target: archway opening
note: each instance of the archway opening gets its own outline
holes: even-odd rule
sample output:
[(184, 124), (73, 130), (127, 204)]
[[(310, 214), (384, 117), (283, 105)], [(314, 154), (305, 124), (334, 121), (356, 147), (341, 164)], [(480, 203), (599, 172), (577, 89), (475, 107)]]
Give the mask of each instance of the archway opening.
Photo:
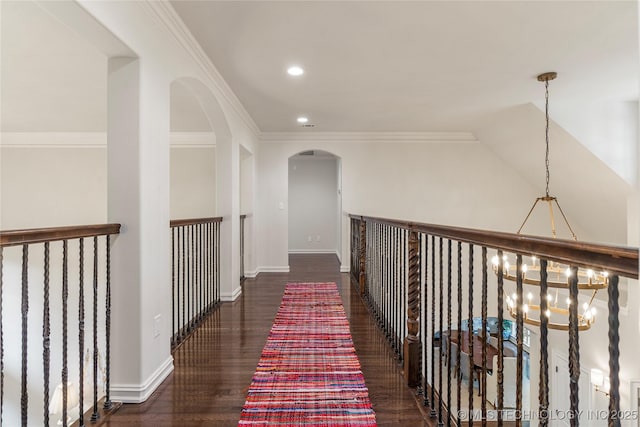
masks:
[(341, 255), (341, 213), (342, 209), (341, 184), (342, 178), (341, 159), (333, 154), (322, 150), (309, 150), (298, 153), (288, 159), (288, 208), (289, 212), (288, 221), (288, 239), (289, 254), (320, 253), (329, 254), (335, 254), (340, 261)]

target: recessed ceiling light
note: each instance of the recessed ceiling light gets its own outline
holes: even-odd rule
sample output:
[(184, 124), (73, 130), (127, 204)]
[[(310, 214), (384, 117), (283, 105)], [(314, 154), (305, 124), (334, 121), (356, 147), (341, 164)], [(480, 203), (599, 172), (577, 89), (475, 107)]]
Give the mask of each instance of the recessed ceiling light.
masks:
[(297, 118), (297, 122), (303, 124), (308, 122), (308, 118), (303, 116)]
[(299, 76), (303, 74), (304, 74), (304, 69), (299, 66), (292, 66), (287, 69), (287, 73), (292, 76)]

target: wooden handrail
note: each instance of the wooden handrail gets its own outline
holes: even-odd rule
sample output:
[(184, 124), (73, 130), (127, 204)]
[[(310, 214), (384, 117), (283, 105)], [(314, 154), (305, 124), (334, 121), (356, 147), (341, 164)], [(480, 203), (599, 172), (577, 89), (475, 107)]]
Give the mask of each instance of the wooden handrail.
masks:
[(209, 223), (222, 222), (224, 218), (220, 217), (208, 217), (204, 218), (180, 219), (170, 221), (170, 227), (186, 226), (200, 224)]
[(475, 229), (396, 220), (392, 219), (354, 215), (348, 215), (352, 218), (392, 225), (401, 228), (426, 233), (440, 237), (511, 252), (534, 255), (552, 261), (580, 267), (600, 269), (629, 278), (638, 279), (638, 248), (607, 245), (510, 233)]
[(121, 224), (97, 224), (93, 225), (70, 226), (26, 229), (0, 231), (0, 246), (4, 247), (64, 240), (105, 235), (120, 234)]

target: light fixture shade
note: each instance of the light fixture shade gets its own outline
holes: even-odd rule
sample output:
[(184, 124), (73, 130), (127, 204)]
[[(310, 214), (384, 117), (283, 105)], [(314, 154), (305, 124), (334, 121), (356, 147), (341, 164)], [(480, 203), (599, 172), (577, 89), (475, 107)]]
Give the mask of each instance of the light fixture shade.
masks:
[(590, 380), (592, 385), (600, 387), (603, 386), (605, 379), (604, 375), (602, 371), (598, 369), (591, 369), (590, 374)]
[[(49, 414), (62, 414), (63, 410), (63, 386), (61, 382), (56, 388), (50, 402), (49, 407)], [(79, 399), (78, 392), (74, 383), (68, 381), (67, 386), (67, 410), (68, 412), (73, 408), (79, 404)]]

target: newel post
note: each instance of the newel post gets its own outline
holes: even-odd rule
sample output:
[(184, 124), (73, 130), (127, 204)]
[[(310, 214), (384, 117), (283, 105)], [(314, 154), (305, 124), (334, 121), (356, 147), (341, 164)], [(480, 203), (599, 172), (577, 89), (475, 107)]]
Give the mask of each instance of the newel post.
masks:
[(420, 342), (418, 337), (419, 329), (420, 301), (420, 246), (418, 232), (411, 230), (409, 234), (408, 249), (408, 287), (407, 336), (404, 343), (404, 373), (408, 386), (413, 387), (420, 385)]
[(361, 217), (359, 230), (360, 234), (359, 251), (359, 285), (360, 295), (365, 295), (365, 287), (366, 275), (365, 271), (366, 251), (366, 223), (363, 217)]

